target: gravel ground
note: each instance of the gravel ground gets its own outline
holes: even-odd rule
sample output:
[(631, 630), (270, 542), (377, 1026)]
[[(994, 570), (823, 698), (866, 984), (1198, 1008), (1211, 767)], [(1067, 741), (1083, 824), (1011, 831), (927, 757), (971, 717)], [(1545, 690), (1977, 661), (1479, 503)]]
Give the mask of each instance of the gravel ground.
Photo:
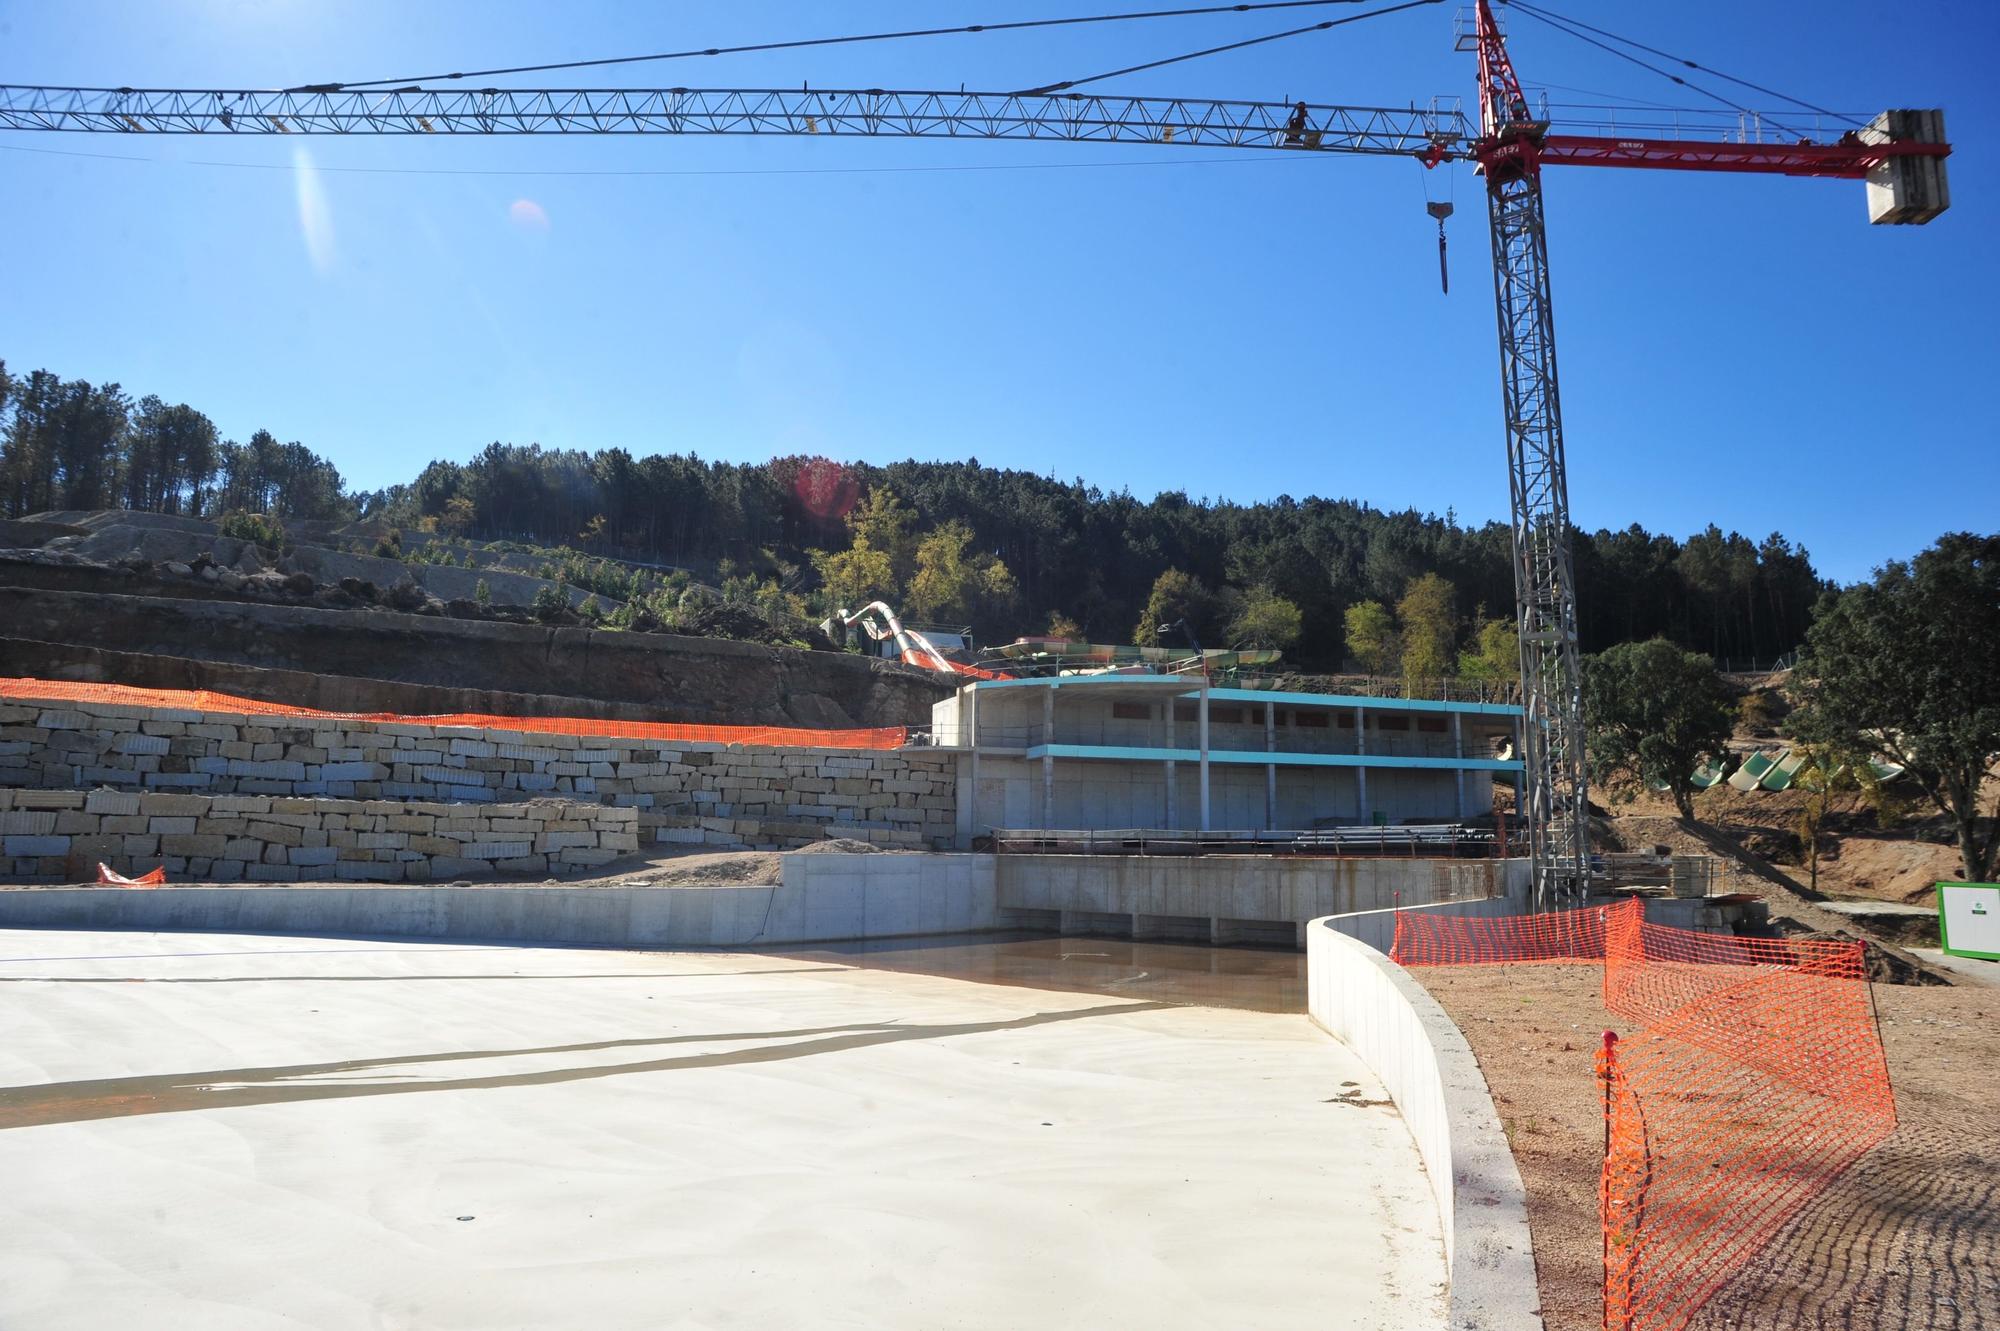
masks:
[[(1811, 1328), (1893, 1328), (1900, 1331), (2000, 1328), (2000, 1187), (1991, 1165), (2000, 1105), (2000, 988), (1875, 986), (1875, 993), (1900, 1121), (1895, 1133), (1817, 1199), (1698, 1314), (1693, 1325), (1705, 1331)], [(1631, 1029), (1605, 1013), (1599, 999), (1599, 968), (1586, 964), (1413, 970), (1461, 1026), (1484, 1070), (1525, 1182), (1544, 1313), (1549, 1331), (1588, 1331), (1600, 1325), (1601, 1239), (1595, 1208), (1603, 1126), (1592, 1079), (1592, 1055), (1602, 1031)]]

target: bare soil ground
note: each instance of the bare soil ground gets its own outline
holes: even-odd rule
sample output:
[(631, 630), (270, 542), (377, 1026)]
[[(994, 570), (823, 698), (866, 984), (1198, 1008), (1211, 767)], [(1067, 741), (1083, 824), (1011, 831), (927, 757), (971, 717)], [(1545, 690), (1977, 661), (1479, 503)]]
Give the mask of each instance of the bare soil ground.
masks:
[[(1894, 1134), (1805, 1209), (1697, 1315), (1694, 1325), (1708, 1331), (1778, 1328), (1891, 1328), (1900, 1331), (2000, 1328), (2000, 1187), (1991, 1164), (2000, 1106), (2000, 988), (1881, 986), (1874, 988), (1900, 1124)], [(1464, 1030), (1487, 1078), (1525, 1183), (1544, 1314), (1549, 1331), (1590, 1331), (1600, 1325), (1601, 1256), (1596, 1195), (1603, 1129), (1592, 1073), (1592, 1054), (1604, 1029), (1628, 1032), (1600, 1006), (1600, 968), (1590, 965), (1517, 965), (1413, 970)]]

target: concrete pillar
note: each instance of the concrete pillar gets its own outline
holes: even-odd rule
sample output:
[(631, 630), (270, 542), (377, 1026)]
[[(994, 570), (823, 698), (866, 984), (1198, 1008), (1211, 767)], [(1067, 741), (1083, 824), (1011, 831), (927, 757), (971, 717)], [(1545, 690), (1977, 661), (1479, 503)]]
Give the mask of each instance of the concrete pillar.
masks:
[[(1169, 830), (1178, 830), (1177, 763), (1170, 758), (1164, 763), (1165, 783), (1165, 827)], [(1173, 750), (1176, 745), (1176, 718), (1177, 702), (1171, 698), (1165, 703), (1166, 715), (1165, 727), (1166, 749)]]
[(1054, 827), (1053, 810), (1054, 797), (1053, 784), (1053, 756), (1047, 752), (1046, 747), (1054, 742), (1053, 729), (1055, 694), (1056, 688), (1052, 682), (1044, 691), (1042, 742), (1046, 750), (1042, 759), (1041, 786), (1041, 810), (1040, 827), (1047, 829)]
[[(1266, 830), (1276, 830), (1276, 764), (1266, 763), (1266, 809), (1265, 824)], [(1265, 738), (1265, 748), (1267, 753), (1275, 752), (1275, 708), (1273, 703), (1267, 701), (1264, 706)]]
[(1199, 803), (1200, 831), (1207, 832), (1211, 828), (1210, 793), (1209, 726), (1209, 685), (1204, 677), (1198, 701), (1199, 773)]
[[(1455, 772), (1456, 792), (1455, 800), (1456, 820), (1463, 821), (1466, 816), (1466, 773), (1461, 765)], [(1464, 753), (1462, 718), (1461, 714), (1454, 712), (1452, 716), (1452, 736), (1454, 756), (1462, 762)]]
[(971, 745), (969, 760), (965, 762), (969, 769), (969, 791), (961, 800), (959, 823), (960, 847), (970, 849), (972, 838), (981, 834), (978, 808), (980, 769), (977, 720), (979, 690), (976, 683), (967, 686), (962, 692), (960, 712), (962, 742)]
[[(1370, 812), (1367, 785), (1367, 769), (1365, 764), (1356, 768), (1357, 794), (1357, 820), (1364, 825), (1369, 822)], [(1365, 732), (1366, 711), (1357, 705), (1354, 709), (1354, 725), (1356, 736), (1356, 754), (1365, 758), (1367, 751)]]

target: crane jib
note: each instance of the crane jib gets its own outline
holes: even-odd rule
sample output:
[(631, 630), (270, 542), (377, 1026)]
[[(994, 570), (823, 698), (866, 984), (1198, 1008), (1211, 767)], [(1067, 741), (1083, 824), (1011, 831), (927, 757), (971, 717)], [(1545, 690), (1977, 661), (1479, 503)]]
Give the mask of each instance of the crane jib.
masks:
[(385, 91), (327, 91), (67, 88), (0, 85), (0, 128), (43, 131), (187, 134), (537, 134), (542, 133), (840, 135), (1056, 140), (1411, 156), (1470, 143), (1472, 124), (1454, 107), (1392, 108), (1083, 94), (904, 90), (648, 89), (404, 89)]

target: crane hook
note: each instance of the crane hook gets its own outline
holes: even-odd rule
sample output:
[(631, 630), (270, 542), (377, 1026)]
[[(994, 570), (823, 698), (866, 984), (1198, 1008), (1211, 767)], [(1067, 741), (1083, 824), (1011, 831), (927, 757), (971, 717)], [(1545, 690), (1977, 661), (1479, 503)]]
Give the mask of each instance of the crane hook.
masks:
[(1438, 226), (1438, 244), (1441, 284), (1444, 295), (1449, 293), (1448, 269), (1446, 259), (1447, 244), (1444, 222), (1453, 213), (1453, 204), (1449, 202), (1427, 202), (1426, 207), (1428, 214), (1437, 220)]

